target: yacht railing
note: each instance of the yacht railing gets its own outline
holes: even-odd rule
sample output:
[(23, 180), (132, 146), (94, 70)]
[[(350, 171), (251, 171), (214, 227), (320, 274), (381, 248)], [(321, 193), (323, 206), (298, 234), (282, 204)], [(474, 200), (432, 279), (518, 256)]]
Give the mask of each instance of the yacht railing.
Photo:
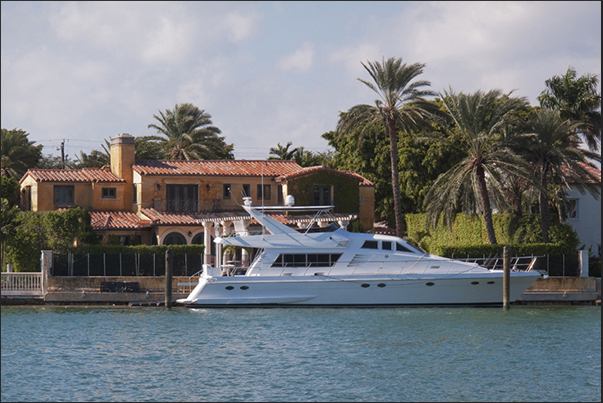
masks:
[[(398, 275), (407, 273), (420, 274), (436, 273), (444, 274), (457, 273), (458, 269), (451, 271), (454, 266), (454, 261), (447, 260), (431, 259), (430, 258), (404, 262), (377, 262), (370, 260), (362, 260), (350, 262), (345, 266), (351, 275), (374, 275), (378, 274), (387, 275)], [(278, 270), (274, 270), (272, 273), (277, 276), (311, 276), (315, 275), (334, 276), (343, 275), (341, 268), (333, 267), (312, 265), (296, 266), (285, 266)], [(484, 268), (494, 270), (503, 270), (503, 261), (502, 257), (484, 257), (482, 258), (475, 258), (455, 259), (453, 260), (469, 263), (474, 263)], [(533, 270), (537, 259), (543, 256), (516, 256), (511, 258), (510, 263), (511, 271), (529, 271)], [(227, 265), (230, 271), (225, 271), (226, 275), (232, 275), (235, 269), (235, 265)], [(469, 271), (473, 270), (469, 267)]]
[[(476, 263), (485, 268), (503, 270), (503, 258), (500, 254), (495, 256), (478, 258), (473, 257), (459, 258), (454, 259), (465, 262)], [(539, 257), (545, 257), (544, 255), (540, 256), (530, 255), (532, 256), (515, 256), (510, 258), (510, 265), (511, 271), (530, 271), (533, 269), (536, 262)]]
[[(203, 268), (190, 276), (189, 277), (189, 281), (185, 283), (178, 283), (178, 286), (180, 286), (184, 287), (184, 292), (186, 292), (190, 293), (199, 282), (199, 280), (203, 272)], [(196, 277), (196, 282), (195, 280)]]

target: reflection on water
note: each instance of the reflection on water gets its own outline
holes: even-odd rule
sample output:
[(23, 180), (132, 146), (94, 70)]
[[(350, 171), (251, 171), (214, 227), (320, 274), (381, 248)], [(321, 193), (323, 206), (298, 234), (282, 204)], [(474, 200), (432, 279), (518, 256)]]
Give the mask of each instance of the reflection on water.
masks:
[(2, 307), (2, 401), (401, 401), (601, 401), (601, 308), (581, 307), (514, 307), (507, 311), (496, 308), (262, 309), (208, 309), (32, 307)]

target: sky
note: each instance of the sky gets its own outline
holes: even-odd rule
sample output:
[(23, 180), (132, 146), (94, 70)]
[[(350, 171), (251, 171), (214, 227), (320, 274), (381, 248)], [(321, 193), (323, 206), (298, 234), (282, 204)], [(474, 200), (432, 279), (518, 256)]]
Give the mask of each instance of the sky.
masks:
[(236, 159), (265, 159), (278, 144), (320, 152), (332, 150), (321, 135), (336, 128), (339, 114), (358, 104), (373, 104), (378, 95), (357, 79), (371, 80), (362, 64), (395, 57), (408, 64), (425, 63), (420, 79), (430, 81), (432, 90), (438, 93), (448, 90), (468, 93), (498, 89), (526, 98), (534, 106), (538, 105), (537, 97), (545, 88), (546, 79), (565, 74), (571, 65), (579, 74), (601, 74), (601, 2), (568, 1), (536, 2), (388, 2), (368, 1), (272, 2), (55, 2), (1, 1), (1, 127), (28, 131), (30, 141), (43, 145), (43, 155), (60, 155), (60, 143), (64, 142), (66, 154), (73, 159), (81, 151), (102, 150), (103, 142), (122, 133), (141, 136), (158, 134), (147, 125), (158, 122), (152, 117), (187, 101), (208, 112), (227, 144), (233, 144)]

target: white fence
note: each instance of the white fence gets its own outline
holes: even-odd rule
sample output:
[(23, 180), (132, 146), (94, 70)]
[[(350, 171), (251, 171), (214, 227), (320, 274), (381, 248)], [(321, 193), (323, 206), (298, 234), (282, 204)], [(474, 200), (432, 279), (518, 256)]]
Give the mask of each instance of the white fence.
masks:
[(43, 295), (42, 280), (42, 273), (38, 272), (28, 272), (24, 273), (1, 273), (1, 295)]

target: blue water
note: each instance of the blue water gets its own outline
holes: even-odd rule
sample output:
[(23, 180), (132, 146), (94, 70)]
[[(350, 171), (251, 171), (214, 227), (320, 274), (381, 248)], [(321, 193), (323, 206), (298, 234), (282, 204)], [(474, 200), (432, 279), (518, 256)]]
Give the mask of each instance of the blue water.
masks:
[(601, 308), (592, 306), (544, 307), (480, 308), (294, 309), (212, 309), (99, 307), (3, 307), (1, 313), (1, 401), (585, 401), (601, 401)]

